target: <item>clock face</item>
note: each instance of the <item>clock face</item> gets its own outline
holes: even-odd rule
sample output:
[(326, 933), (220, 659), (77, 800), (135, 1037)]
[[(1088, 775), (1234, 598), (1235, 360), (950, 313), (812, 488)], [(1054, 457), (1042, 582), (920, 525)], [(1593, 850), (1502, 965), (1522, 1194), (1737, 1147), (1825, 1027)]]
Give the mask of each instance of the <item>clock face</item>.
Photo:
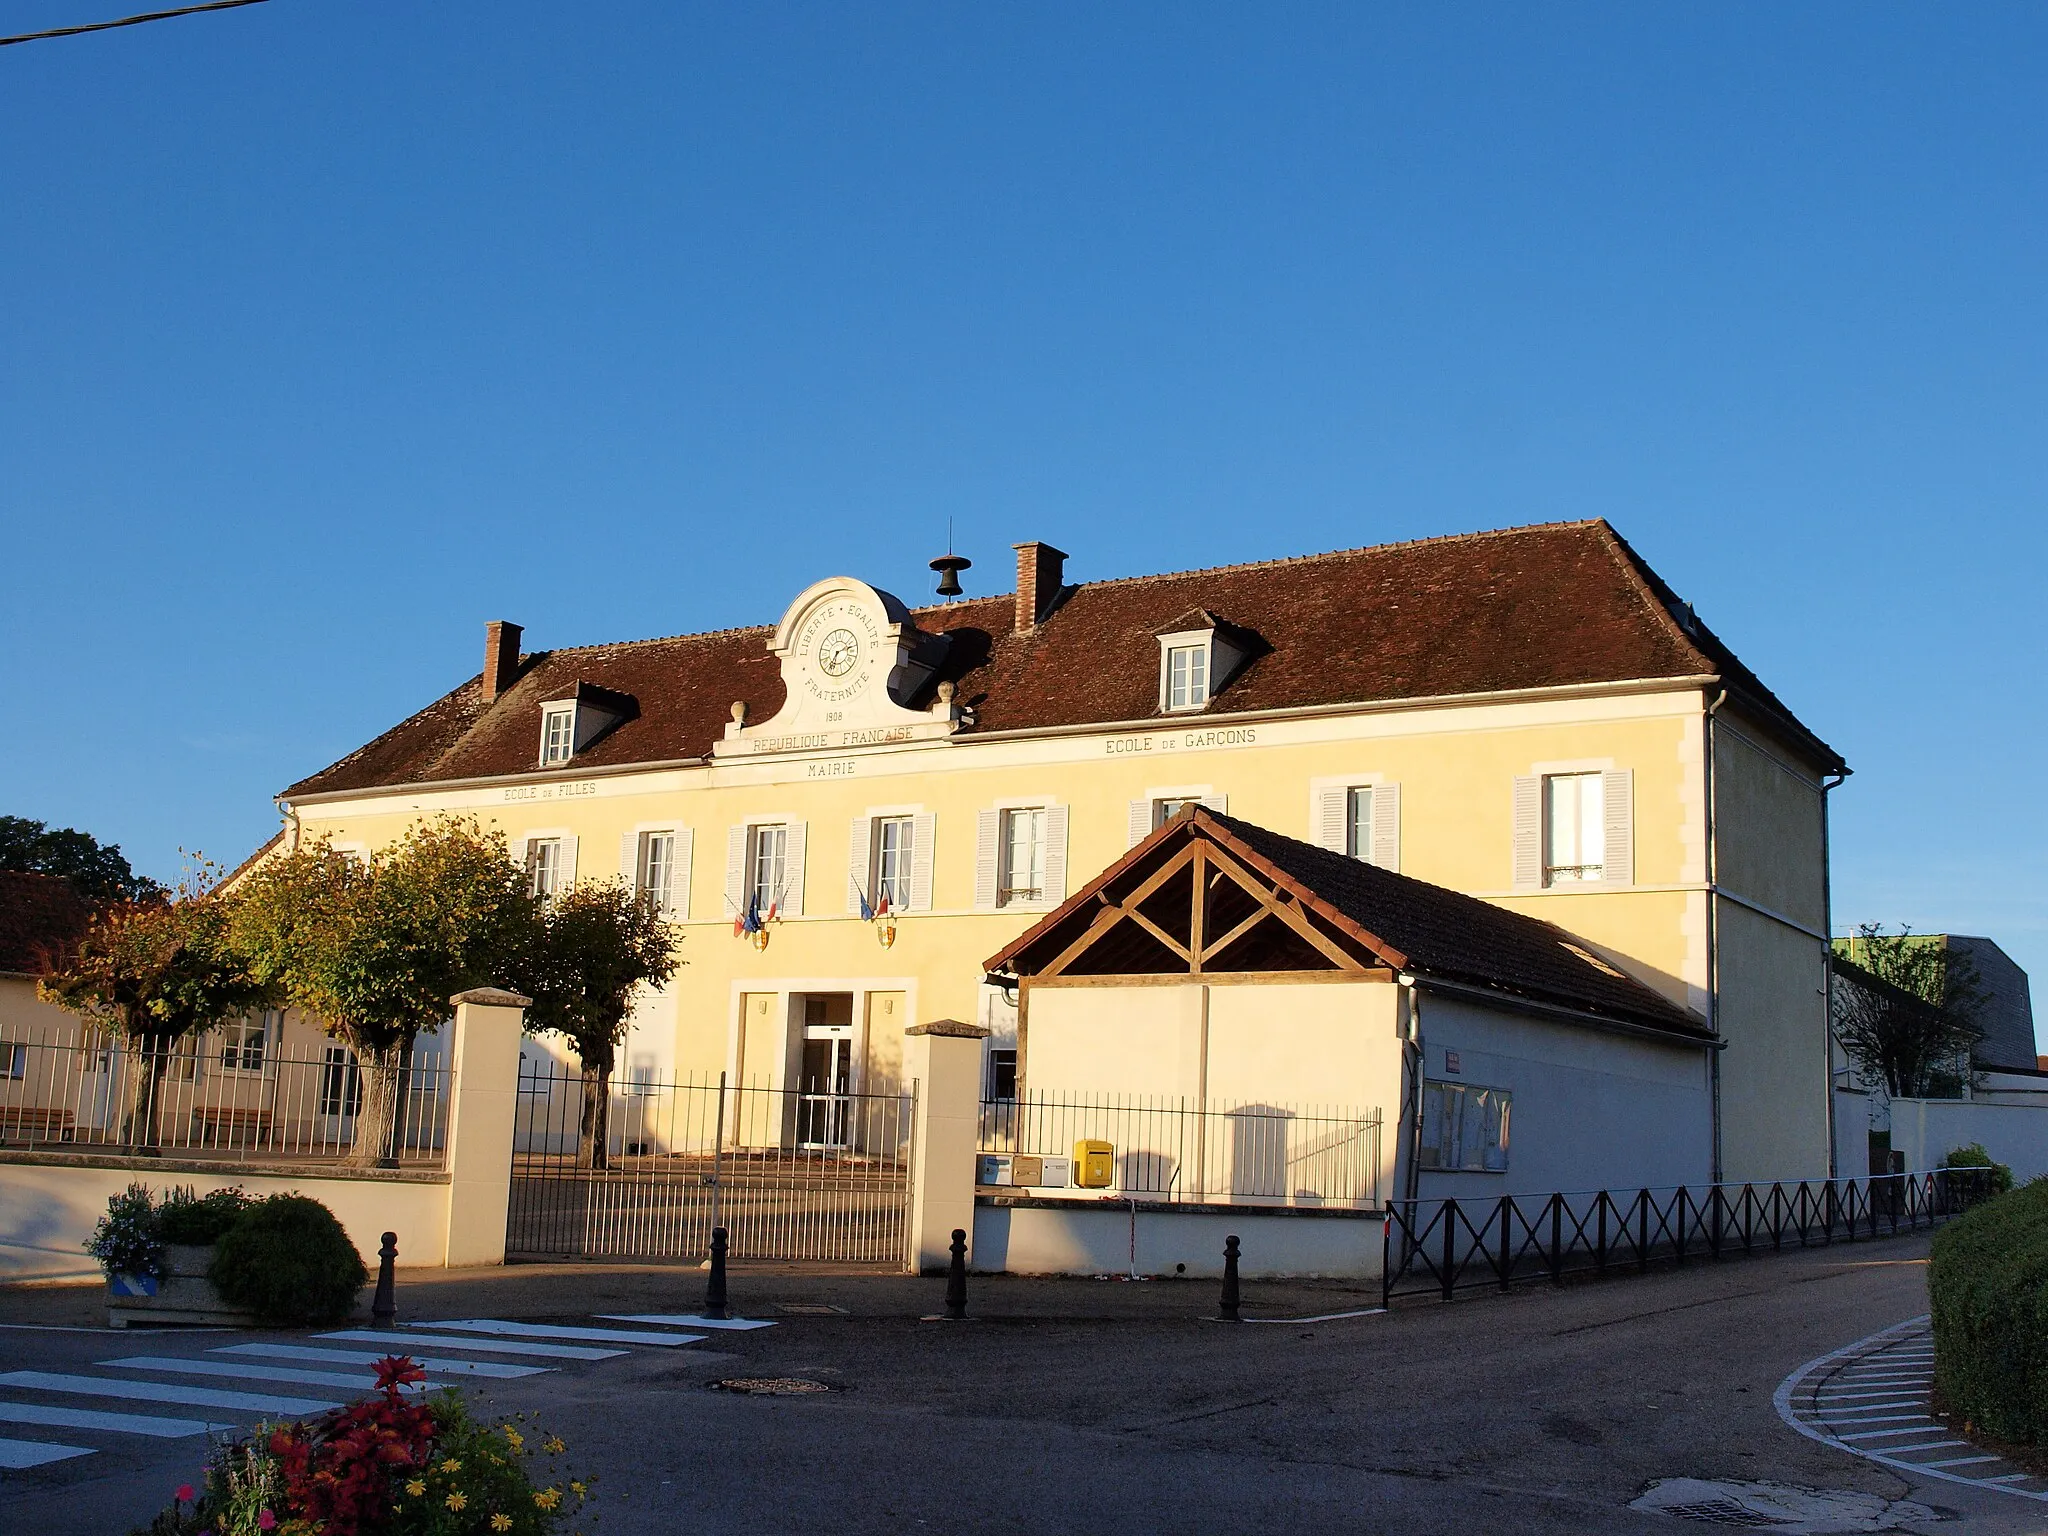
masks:
[(820, 669), (826, 676), (835, 678), (843, 676), (852, 669), (859, 657), (859, 642), (850, 630), (842, 628), (831, 631), (820, 641), (816, 655)]

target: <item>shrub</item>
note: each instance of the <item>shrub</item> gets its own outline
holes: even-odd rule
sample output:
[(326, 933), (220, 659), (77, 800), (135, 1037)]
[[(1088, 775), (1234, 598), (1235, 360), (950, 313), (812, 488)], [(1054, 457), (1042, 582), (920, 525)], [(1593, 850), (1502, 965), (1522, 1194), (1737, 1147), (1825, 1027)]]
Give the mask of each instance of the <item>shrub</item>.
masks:
[(1935, 1346), (1935, 1384), (1948, 1410), (1963, 1422), (2014, 1443), (2048, 1444), (2048, 1178), (1991, 1199), (1960, 1217), (1935, 1236), (1928, 1268)]
[(1980, 1142), (1949, 1150), (1941, 1165), (1945, 1168), (1982, 1168), (1991, 1170), (1984, 1193), (2002, 1194), (2013, 1189), (2013, 1176), (2010, 1168), (1993, 1160)]
[(213, 1191), (201, 1198), (192, 1188), (174, 1188), (166, 1193), (157, 1211), (158, 1235), (162, 1243), (201, 1246), (213, 1244), (256, 1202), (238, 1186)]
[(148, 1186), (133, 1182), (125, 1192), (109, 1198), (107, 1212), (99, 1221), (84, 1248), (98, 1261), (108, 1278), (120, 1273), (163, 1279), (166, 1270), (156, 1211)]
[(219, 1239), (209, 1275), (225, 1302), (275, 1324), (302, 1324), (334, 1321), (345, 1317), (368, 1274), (360, 1256), (339, 1222), (320, 1202), (297, 1194), (279, 1194), (252, 1204)]

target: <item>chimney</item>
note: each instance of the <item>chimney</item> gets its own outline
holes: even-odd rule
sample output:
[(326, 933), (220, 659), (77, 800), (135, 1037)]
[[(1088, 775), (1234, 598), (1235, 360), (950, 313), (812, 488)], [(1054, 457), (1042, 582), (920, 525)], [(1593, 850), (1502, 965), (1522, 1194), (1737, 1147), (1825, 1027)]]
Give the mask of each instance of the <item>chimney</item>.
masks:
[(483, 701), (488, 704), (508, 690), (516, 678), (519, 669), (522, 629), (520, 625), (501, 620), (488, 622), (486, 648), (481, 687)]
[(1019, 633), (1031, 629), (1045, 617), (1062, 588), (1065, 553), (1046, 543), (1033, 541), (1013, 545), (1017, 555), (1017, 575), (1015, 601), (1015, 628)]

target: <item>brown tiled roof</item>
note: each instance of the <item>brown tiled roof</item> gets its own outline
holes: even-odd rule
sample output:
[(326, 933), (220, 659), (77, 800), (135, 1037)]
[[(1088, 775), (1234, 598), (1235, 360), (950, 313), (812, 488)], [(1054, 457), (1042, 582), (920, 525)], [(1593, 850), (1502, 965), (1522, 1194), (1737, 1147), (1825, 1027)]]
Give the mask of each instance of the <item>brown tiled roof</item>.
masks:
[(0, 973), (43, 975), (62, 962), (86, 930), (89, 908), (65, 879), (23, 872), (0, 872)]
[(1504, 995), (1504, 999), (1545, 1003), (1706, 1043), (1715, 1037), (1701, 1019), (1662, 994), (1598, 959), (1586, 943), (1551, 923), (1369, 864), (1197, 806), (1162, 826), (985, 964), (990, 972), (1030, 975), (1075, 941), (1095, 916), (1097, 890), (1133, 888), (1192, 837), (1205, 837), (1323, 917), (1363, 960)]
[[(912, 611), (919, 628), (953, 637), (937, 680), (952, 680), (976, 717), (970, 734), (1138, 721), (1158, 715), (1157, 633), (1196, 608), (1256, 637), (1262, 648), (1201, 712), (1207, 716), (1649, 679), (1719, 676), (1741, 704), (1820, 768), (1839, 768), (1839, 757), (1803, 727), (1723, 643), (1695, 619), (1607, 523), (1598, 521), (1529, 527), (1070, 587), (1036, 628), (1018, 634), (1010, 594)], [(526, 654), (514, 685), (487, 706), (475, 677), (352, 754), (284, 792), (295, 795), (531, 772), (536, 767), (540, 703), (586, 682), (633, 697), (639, 711), (576, 757), (579, 766), (602, 767), (705, 757), (724, 729), (732, 702), (744, 700), (755, 722), (774, 716), (785, 694), (767, 626)]]

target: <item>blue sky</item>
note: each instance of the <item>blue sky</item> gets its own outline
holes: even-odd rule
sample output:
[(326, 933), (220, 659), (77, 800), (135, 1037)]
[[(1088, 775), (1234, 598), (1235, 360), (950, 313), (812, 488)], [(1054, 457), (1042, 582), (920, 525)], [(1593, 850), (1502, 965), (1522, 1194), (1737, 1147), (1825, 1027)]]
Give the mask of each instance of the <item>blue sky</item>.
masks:
[[(0, 519), (7, 538), (0, 810), (88, 828), (163, 875), (192, 847), (233, 862), (274, 828), (270, 797), (475, 671), (486, 618), (516, 618), (540, 647), (769, 621), (812, 578), (848, 570), (917, 600), (952, 517), (974, 591), (1007, 589), (1011, 541), (1052, 539), (1082, 580), (1561, 518), (1606, 515), (1858, 771), (1835, 797), (1836, 916), (1990, 934), (2048, 977), (2040, 609), (2048, 379), (2047, 11), (2038, 6), (869, 6), (276, 0), (231, 12), (0, 51)], [(113, 0), (9, 0), (8, 32), (120, 14)]]

